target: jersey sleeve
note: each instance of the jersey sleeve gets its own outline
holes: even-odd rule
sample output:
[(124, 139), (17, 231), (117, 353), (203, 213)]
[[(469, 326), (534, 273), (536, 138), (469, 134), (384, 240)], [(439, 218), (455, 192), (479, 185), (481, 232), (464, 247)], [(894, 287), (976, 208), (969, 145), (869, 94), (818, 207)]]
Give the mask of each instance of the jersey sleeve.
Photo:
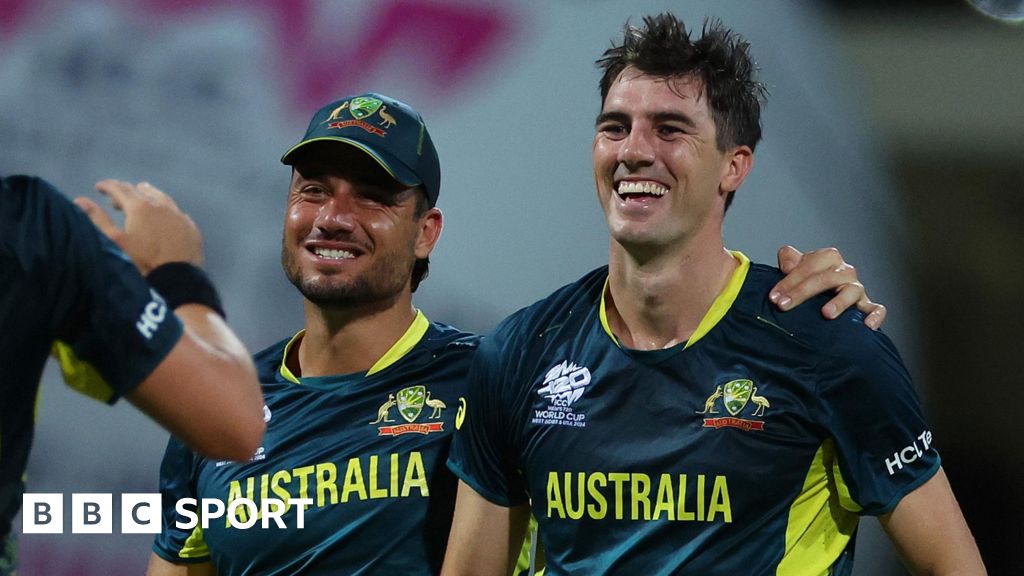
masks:
[(836, 476), (841, 502), (847, 509), (864, 514), (879, 515), (890, 512), (903, 497), (930, 479), (940, 466), (940, 457), (933, 444), (932, 433), (925, 419), (910, 376), (892, 342), (882, 334), (857, 325), (852, 337), (843, 337), (820, 364), (818, 396), (822, 405), (823, 425), (830, 431), (838, 453), (838, 472)]
[(25, 189), (23, 209), (19, 219), (21, 232), (15, 240), (16, 252), (36, 283), (52, 302), (52, 330), (57, 342), (54, 352), (71, 387), (90, 396), (112, 403), (131, 391), (159, 365), (181, 337), (183, 329), (180, 321), (141, 276), (128, 258), (104, 235), (98, 231), (84, 213), (43, 180), (27, 177), (13, 177), (8, 181)]
[(500, 327), (493, 336), (483, 338), (470, 369), (468, 390), (463, 418), (457, 421), (448, 466), (457, 476), (487, 500), (502, 506), (511, 507), (528, 501), (523, 475), (514, 458), (519, 452), (514, 445), (510, 414), (513, 405), (505, 399), (508, 383), (512, 378), (504, 350), (508, 345)]
[[(163, 559), (176, 564), (205, 562), (210, 560), (210, 554), (205, 542), (200, 523), (193, 528), (179, 528), (177, 523), (191, 520), (178, 512), (177, 505), (180, 499), (190, 498), (197, 501), (195, 482), (196, 455), (175, 438), (171, 436), (160, 469), (160, 491), (162, 499), (162, 522), (161, 533), (156, 536), (152, 548), (154, 552)], [(197, 506), (193, 505), (187, 508), (197, 512)]]

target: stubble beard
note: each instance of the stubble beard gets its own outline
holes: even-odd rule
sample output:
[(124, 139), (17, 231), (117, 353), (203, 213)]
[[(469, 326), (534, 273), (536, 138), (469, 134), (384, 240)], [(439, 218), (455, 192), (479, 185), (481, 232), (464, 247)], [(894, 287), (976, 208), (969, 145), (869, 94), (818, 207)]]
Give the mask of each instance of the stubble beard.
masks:
[(413, 262), (404, 263), (394, 259), (386, 259), (357, 278), (347, 280), (319, 274), (314, 279), (304, 276), (293, 254), (282, 246), (282, 266), (289, 281), (298, 289), (305, 299), (317, 306), (329, 309), (348, 309), (367, 306), (393, 300), (407, 285), (411, 276)]

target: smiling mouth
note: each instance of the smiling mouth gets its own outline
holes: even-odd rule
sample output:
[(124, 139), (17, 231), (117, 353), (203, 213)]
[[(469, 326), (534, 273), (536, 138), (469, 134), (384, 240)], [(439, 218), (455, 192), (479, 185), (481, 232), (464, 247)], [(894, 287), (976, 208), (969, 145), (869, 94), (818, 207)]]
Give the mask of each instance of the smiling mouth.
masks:
[(667, 192), (666, 188), (658, 183), (650, 181), (622, 181), (617, 184), (616, 191), (617, 195), (623, 200), (627, 200), (647, 198), (656, 198), (664, 196)]
[(355, 258), (354, 254), (345, 250), (317, 247), (313, 247), (310, 251), (317, 256), (323, 258), (333, 260), (343, 260)]

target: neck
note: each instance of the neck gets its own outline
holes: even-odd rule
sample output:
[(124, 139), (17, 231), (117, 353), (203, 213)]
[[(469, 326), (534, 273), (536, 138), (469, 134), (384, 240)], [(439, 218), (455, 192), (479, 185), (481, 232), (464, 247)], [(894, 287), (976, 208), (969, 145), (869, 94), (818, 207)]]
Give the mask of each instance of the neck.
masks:
[(305, 323), (305, 333), (298, 346), (294, 347), (287, 360), (289, 368), (294, 374), (308, 377), (346, 374), (369, 370), (406, 332), (414, 320), (416, 313), (411, 302), (411, 292), (405, 291), (392, 300), (369, 306), (365, 304), (349, 307), (323, 307), (308, 301), (304, 301)]
[(612, 240), (609, 259), (609, 292), (606, 296), (606, 310), (610, 327), (617, 338), (627, 347), (640, 350), (653, 350), (667, 348), (686, 341), (695, 331), (717, 297), (725, 288), (738, 263), (724, 247), (719, 235), (715, 242), (691, 242), (681, 249), (663, 252), (653, 256), (647, 252), (641, 257)]

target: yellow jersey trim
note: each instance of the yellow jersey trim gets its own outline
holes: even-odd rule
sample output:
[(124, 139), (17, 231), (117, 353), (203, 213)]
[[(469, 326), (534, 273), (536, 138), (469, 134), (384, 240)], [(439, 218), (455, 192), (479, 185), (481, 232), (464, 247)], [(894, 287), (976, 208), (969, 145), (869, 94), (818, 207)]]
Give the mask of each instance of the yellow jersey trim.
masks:
[(532, 576), (535, 574), (530, 571), (531, 565), (533, 545), (534, 540), (537, 534), (538, 524), (535, 516), (531, 513), (525, 535), (524, 541), (517, 559), (516, 566), (513, 572), (513, 576)]
[(369, 370), (367, 376), (372, 375), (385, 369), (395, 363), (403, 357), (418, 344), (426, 333), (429, 327), (429, 322), (421, 310), (417, 310), (416, 315), (411, 325), (399, 340), (394, 343), (391, 347)]
[[(723, 291), (718, 295), (692, 335), (684, 346), (684, 350), (692, 346), (708, 333), (726, 314), (738, 296), (749, 270), (750, 264), (749, 258), (739, 251), (730, 251), (731, 255), (739, 261), (739, 265), (733, 273)], [(606, 300), (609, 280), (606, 278), (600, 302), (599, 314), (601, 325), (606, 333), (618, 347), (622, 347), (610, 328), (607, 315)]]
[(832, 470), (840, 503), (847, 510), (857, 513), (862, 512), (862, 507), (853, 499), (848, 486), (843, 477), (837, 461), (833, 461)]
[(109, 403), (115, 396), (114, 390), (91, 364), (77, 357), (70, 345), (58, 340), (54, 344), (51, 350), (51, 354), (59, 363), (65, 383), (69, 387), (85, 395), (98, 400)]
[(818, 449), (812, 460), (802, 489), (790, 508), (785, 539), (785, 551), (776, 571), (776, 576), (828, 575), (831, 567), (846, 548), (854, 534), (858, 523), (858, 516), (841, 505), (837, 479), (834, 472), (838, 470), (833, 441), (827, 438)]
[[(380, 372), (400, 360), (420, 342), (429, 328), (429, 321), (421, 311), (417, 310), (413, 321), (407, 330), (367, 372), (367, 376)], [(287, 366), (286, 361), (290, 353), (291, 347), (301, 340), (305, 333), (304, 329), (297, 332), (285, 346), (279, 372), (284, 379), (293, 383), (300, 384), (299, 380)]]
[(305, 333), (305, 329), (301, 329), (295, 334), (285, 346), (279, 370), (280, 376), (286, 380), (293, 383), (298, 384), (300, 383), (298, 379), (287, 366), (286, 362), (291, 350), (292, 346), (301, 340)]
[(197, 525), (187, 539), (178, 554), (179, 557), (185, 559), (195, 559), (208, 558), (210, 554), (208, 547), (205, 542), (203, 535), (202, 528)]
[(601, 324), (606, 334), (610, 337), (617, 347), (621, 348), (622, 346), (612, 331), (609, 324), (607, 315), (606, 296), (609, 290), (609, 283), (610, 277), (606, 277), (604, 285), (602, 289), (601, 299), (599, 309), (599, 316)]

